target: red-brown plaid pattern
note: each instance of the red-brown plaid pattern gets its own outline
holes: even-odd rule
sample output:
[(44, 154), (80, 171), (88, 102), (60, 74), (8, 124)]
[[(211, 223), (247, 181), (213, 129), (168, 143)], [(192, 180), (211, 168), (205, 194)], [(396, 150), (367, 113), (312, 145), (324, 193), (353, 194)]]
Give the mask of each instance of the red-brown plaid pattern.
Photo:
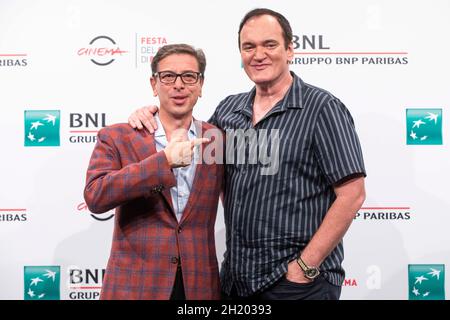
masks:
[[(111, 252), (102, 288), (101, 299), (169, 299), (174, 282), (177, 268), (177, 256), (181, 257), (181, 262), (186, 299), (220, 299), (218, 267), (215, 247), (214, 230), (218, 200), (223, 178), (223, 164), (198, 164), (190, 196), (179, 224), (173, 211), (169, 189), (177, 183), (163, 151), (157, 153), (153, 136), (146, 131), (136, 131), (126, 124), (118, 124), (102, 129), (98, 134), (98, 140), (90, 160), (84, 194), (86, 202), (91, 212), (100, 213), (116, 207), (115, 224)], [(202, 132), (215, 127), (203, 122)], [(224, 145), (219, 141), (212, 141), (218, 148)]]

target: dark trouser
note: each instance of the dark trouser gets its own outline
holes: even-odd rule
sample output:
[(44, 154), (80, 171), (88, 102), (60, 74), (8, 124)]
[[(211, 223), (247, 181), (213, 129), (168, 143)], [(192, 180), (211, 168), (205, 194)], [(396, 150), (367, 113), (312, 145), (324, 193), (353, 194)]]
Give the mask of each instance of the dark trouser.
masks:
[(234, 287), (229, 296), (222, 292), (222, 298), (226, 300), (303, 300), (339, 300), (341, 290), (341, 286), (336, 286), (328, 282), (326, 278), (327, 274), (322, 274), (312, 282), (304, 284), (297, 283), (287, 280), (284, 276), (270, 287), (262, 291), (247, 297), (239, 297), (234, 289)]
[(181, 267), (181, 265), (177, 266), (177, 271), (175, 281), (171, 295), (170, 300), (186, 300), (183, 282)]

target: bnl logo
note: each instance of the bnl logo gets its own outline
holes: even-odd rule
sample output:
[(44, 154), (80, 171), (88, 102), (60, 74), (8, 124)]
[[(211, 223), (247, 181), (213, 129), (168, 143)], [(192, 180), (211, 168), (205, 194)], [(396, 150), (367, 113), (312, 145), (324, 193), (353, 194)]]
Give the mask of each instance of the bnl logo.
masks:
[(60, 300), (60, 266), (24, 266), (24, 300)]
[(408, 266), (409, 300), (445, 300), (445, 268), (444, 264), (412, 264)]
[(60, 110), (26, 110), (24, 113), (24, 146), (60, 146)]
[(407, 145), (442, 145), (442, 109), (406, 109)]

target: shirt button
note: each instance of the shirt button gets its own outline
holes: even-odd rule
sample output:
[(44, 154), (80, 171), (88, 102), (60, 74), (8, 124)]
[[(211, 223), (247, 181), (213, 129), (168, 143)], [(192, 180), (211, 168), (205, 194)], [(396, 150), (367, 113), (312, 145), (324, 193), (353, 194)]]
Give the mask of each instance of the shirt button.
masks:
[(179, 261), (178, 257), (172, 257), (171, 259), (171, 263), (174, 264), (178, 264), (178, 259)]

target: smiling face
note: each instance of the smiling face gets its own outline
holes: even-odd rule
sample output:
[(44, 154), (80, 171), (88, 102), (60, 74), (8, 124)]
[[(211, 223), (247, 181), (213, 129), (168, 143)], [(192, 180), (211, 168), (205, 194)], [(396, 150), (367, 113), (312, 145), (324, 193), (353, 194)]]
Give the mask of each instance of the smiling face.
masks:
[(245, 71), (250, 79), (257, 85), (271, 85), (284, 78), (289, 76), (289, 66), (288, 62), (293, 59), (293, 46), (291, 42), (286, 49), (283, 35), (283, 31), (278, 21), (273, 16), (267, 15), (261, 15), (249, 19), (244, 25), (240, 33), (240, 44), (241, 56)]
[[(188, 116), (191, 116), (193, 108), (202, 92), (203, 79), (201, 76), (196, 84), (184, 84), (181, 77), (177, 77), (175, 82), (171, 84), (162, 83), (160, 78), (153, 76), (151, 79), (151, 84), (153, 89), (154, 95), (159, 97), (161, 111), (165, 112), (169, 115), (177, 119)], [(160, 72), (169, 71), (178, 74), (186, 72), (199, 72), (199, 66), (195, 57), (189, 54), (172, 54), (159, 61), (157, 70)]]

